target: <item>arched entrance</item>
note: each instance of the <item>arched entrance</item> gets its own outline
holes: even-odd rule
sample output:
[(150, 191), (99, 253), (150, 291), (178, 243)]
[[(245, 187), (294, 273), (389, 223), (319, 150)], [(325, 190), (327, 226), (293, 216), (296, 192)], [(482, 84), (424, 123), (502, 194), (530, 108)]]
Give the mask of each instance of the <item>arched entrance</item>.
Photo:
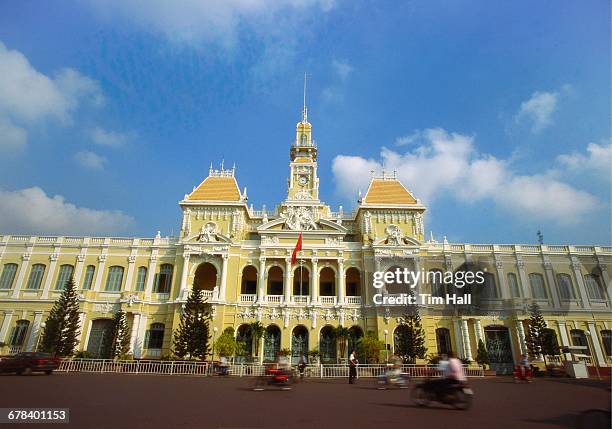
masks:
[(404, 324), (399, 324), (395, 329), (393, 333), (394, 349), (394, 354), (402, 358), (405, 363), (415, 363), (409, 360), (414, 360), (414, 356), (410, 356), (410, 344), (412, 341), (412, 329)]
[(347, 353), (349, 356), (352, 351), (357, 349), (358, 342), (364, 335), (363, 331), (360, 327), (355, 325), (349, 328), (349, 334), (347, 344), (348, 348), (347, 349)]
[(310, 272), (307, 267), (302, 267), (298, 266), (294, 271), (293, 296), (307, 296), (310, 294), (309, 287), (309, 280)]
[(297, 364), (299, 360), (302, 355), (307, 357), (308, 353), (308, 337), (309, 333), (307, 328), (302, 325), (298, 325), (293, 329), (291, 337), (291, 358), (292, 364)]
[(495, 325), (497, 326), (488, 326), (484, 328), (487, 350), (489, 357), (492, 371), (493, 369), (499, 374), (511, 374), (514, 368), (514, 364), (510, 340), (509, 330), (504, 326)]
[(321, 329), (320, 333), (319, 344), (319, 351), (321, 359), (321, 363), (336, 363), (337, 357), (337, 348), (336, 339), (333, 327), (327, 325)]
[(360, 273), (358, 269), (354, 267), (350, 267), (346, 272), (346, 296), (361, 296), (360, 285), (361, 281), (360, 277)]
[[(411, 290), (408, 284), (398, 283), (396, 278), (394, 276), (394, 280), (391, 282), (386, 284), (384, 288), (388, 294), (392, 295), (404, 293), (408, 293)], [(393, 266), (386, 270), (386, 272), (390, 272), (395, 273), (399, 269), (403, 273), (403, 268), (397, 266)]]
[(438, 354), (447, 354), (452, 351), (450, 332), (447, 328), (437, 328), (436, 331), (436, 338), (437, 348)]
[(241, 294), (257, 294), (257, 269), (253, 266), (249, 265), (244, 267), (242, 274)]
[(283, 272), (281, 268), (277, 266), (272, 266), (268, 271), (267, 295), (283, 295)]
[(206, 262), (199, 265), (196, 270), (194, 278), (193, 287), (196, 288), (200, 288), (206, 291), (213, 291), (216, 286), (217, 282), (217, 270), (215, 266), (208, 262)]
[(90, 354), (92, 358), (99, 359), (111, 359), (112, 346), (114, 331), (114, 322), (110, 319), (97, 319), (92, 322), (87, 349), (88, 354)]
[(242, 355), (237, 357), (237, 361), (243, 362), (250, 359), (252, 355), (253, 346), (252, 335), (251, 327), (247, 324), (243, 324), (238, 327), (236, 338), (236, 340), (243, 344)]
[(335, 285), (335, 274), (333, 270), (329, 267), (325, 267), (320, 271), (320, 275), (319, 292), (320, 296), (336, 296)]
[(264, 362), (271, 362), (276, 361), (276, 359), (280, 350), (281, 338), (281, 332), (278, 326), (274, 325), (269, 325), (266, 329), (264, 335)]

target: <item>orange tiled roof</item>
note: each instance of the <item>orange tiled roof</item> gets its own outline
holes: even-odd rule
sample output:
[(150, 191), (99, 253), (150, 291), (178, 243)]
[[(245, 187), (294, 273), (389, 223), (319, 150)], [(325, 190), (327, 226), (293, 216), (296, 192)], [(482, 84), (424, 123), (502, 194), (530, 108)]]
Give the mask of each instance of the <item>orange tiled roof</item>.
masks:
[(417, 204), (416, 200), (398, 180), (378, 179), (373, 179), (365, 196), (363, 202), (367, 204)]
[(225, 201), (240, 201), (240, 192), (238, 186), (234, 177), (221, 177), (209, 176), (186, 198), (189, 200), (202, 200)]

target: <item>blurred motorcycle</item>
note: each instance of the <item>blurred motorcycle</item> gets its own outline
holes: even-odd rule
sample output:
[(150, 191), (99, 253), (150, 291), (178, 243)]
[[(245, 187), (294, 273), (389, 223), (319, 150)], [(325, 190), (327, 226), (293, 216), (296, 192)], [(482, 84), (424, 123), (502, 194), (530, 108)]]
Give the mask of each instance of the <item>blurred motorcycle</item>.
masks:
[(417, 406), (426, 406), (431, 402), (435, 401), (444, 404), (450, 405), (456, 409), (462, 410), (466, 410), (471, 407), (474, 393), (470, 386), (465, 382), (453, 382), (449, 383), (448, 380), (440, 379), (429, 379), (417, 384), (412, 391), (412, 399)]

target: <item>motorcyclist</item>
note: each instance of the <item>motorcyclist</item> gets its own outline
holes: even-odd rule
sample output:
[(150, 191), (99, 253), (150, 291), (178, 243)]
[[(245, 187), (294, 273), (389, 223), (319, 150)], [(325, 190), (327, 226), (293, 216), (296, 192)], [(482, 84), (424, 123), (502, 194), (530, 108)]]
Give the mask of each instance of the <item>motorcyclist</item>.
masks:
[(306, 357), (302, 354), (300, 357), (298, 364), (298, 369), (300, 376), (300, 378), (304, 378), (304, 374), (307, 363)]
[(388, 381), (393, 383), (397, 381), (400, 376), (402, 367), (402, 361), (400, 357), (396, 355), (393, 355), (388, 365), (387, 376)]

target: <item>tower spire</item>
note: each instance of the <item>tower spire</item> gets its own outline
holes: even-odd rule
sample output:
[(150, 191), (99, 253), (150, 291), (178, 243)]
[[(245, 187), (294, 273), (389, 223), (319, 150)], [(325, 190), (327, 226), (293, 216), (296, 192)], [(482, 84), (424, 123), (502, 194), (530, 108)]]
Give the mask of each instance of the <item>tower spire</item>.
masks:
[(307, 81), (307, 75), (305, 71), (304, 76), (304, 80), (303, 101), (302, 122), (303, 123), (307, 123), (308, 121), (308, 115), (306, 103), (306, 99)]

